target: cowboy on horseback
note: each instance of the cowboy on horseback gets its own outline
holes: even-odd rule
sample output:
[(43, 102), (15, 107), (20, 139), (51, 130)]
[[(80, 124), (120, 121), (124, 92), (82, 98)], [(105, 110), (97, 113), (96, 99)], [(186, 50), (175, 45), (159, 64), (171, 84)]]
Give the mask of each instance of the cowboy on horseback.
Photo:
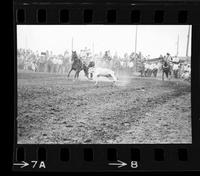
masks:
[(89, 78), (88, 75), (88, 69), (96, 64), (93, 63), (95, 62), (90, 62), (88, 66), (87, 65), (86, 63), (79, 58), (78, 57), (76, 51), (72, 51), (72, 59), (71, 59), (73, 63), (72, 64), (71, 68), (68, 74), (68, 78), (69, 77), (72, 70), (74, 70), (76, 72), (74, 78), (78, 78), (79, 76), (80, 71), (82, 71), (83, 70), (85, 74), (86, 77)]
[(166, 75), (167, 79), (170, 75), (171, 77), (171, 71), (172, 67), (171, 64), (172, 58), (168, 52), (166, 56), (164, 56), (162, 63), (162, 80), (164, 80), (164, 75)]

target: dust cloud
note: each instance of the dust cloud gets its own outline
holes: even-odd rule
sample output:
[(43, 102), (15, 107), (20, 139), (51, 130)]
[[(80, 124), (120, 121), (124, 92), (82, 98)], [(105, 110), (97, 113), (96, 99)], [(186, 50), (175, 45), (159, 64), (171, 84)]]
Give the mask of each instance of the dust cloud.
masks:
[(118, 80), (117, 79), (116, 85), (120, 87), (125, 88), (131, 83), (131, 75), (126, 72), (116, 72), (116, 76)]

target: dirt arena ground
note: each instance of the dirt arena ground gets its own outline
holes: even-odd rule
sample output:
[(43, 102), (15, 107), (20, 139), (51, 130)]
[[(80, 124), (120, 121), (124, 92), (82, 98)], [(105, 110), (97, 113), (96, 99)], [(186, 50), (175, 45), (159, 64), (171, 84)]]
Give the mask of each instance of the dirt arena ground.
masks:
[(110, 82), (101, 82), (96, 87), (93, 82), (81, 77), (77, 82), (67, 78), (66, 75), (60, 75), (44, 73), (18, 72), (18, 99), (17, 103), (18, 111), (17, 121), (18, 139), (18, 144), (109, 144), (136, 143), (140, 144), (144, 143), (148, 144), (155, 143), (192, 143), (191, 130), (191, 96), (190, 83), (181, 81), (169, 80), (171, 81), (163, 81), (159, 78), (142, 78), (138, 76), (132, 77), (119, 77), (119, 82), (116, 86), (112, 86)]

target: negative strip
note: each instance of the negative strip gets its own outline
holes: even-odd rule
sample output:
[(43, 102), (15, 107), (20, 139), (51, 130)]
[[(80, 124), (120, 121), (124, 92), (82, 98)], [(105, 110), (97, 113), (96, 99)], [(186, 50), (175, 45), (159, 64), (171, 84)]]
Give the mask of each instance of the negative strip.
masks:
[(199, 126), (196, 114), (197, 105), (193, 102), (198, 98), (194, 94), (199, 86), (197, 73), (199, 52), (194, 45), (199, 36), (196, 31), (200, 28), (195, 24), (186, 24), (187, 20), (192, 18), (190, 11), (178, 9), (177, 24), (165, 24), (165, 17), (170, 14), (159, 8), (153, 12), (152, 24), (140, 24), (140, 19), (148, 16), (138, 7), (128, 12), (130, 24), (117, 24), (117, 21), (123, 18), (119, 16), (120, 8), (108, 7), (106, 12), (104, 12), (105, 24), (95, 24), (96, 12), (91, 6), (86, 7), (81, 11), (83, 24), (73, 25), (71, 20), (75, 11), (71, 12), (70, 9), (64, 7), (57, 9), (57, 19), (59, 24), (48, 24), (50, 7), (42, 5), (35, 8), (35, 20), (33, 24), (27, 23), (30, 13), (22, 8), (17, 9), (16, 14), (15, 34), (16, 106), (15, 129), (14, 162), (13, 166), (14, 170), (49, 171), (109, 171), (122, 170), (126, 171), (143, 170), (179, 170), (183, 167), (188, 170), (199, 170), (196, 160), (199, 155), (197, 133)]

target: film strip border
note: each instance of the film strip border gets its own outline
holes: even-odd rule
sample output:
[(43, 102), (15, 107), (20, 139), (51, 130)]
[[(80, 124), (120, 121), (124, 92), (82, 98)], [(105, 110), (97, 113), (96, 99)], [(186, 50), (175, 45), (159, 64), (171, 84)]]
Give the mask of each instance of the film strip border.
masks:
[[(130, 171), (145, 170), (156, 171), (160, 170), (165, 171), (169, 171), (192, 170), (199, 170), (199, 163), (193, 159), (197, 156), (195, 156), (200, 150), (197, 148), (191, 147), (187, 145), (168, 145), (170, 146), (162, 145), (147, 145), (143, 146), (139, 145), (133, 145), (128, 147), (123, 145), (107, 146), (109, 145), (96, 145), (95, 147), (90, 145), (56, 145), (40, 146), (36, 145), (32, 146), (26, 145), (24, 146), (20, 146), (16, 148), (15, 155), (15, 161), (22, 164), (24, 166), (23, 171), (30, 171), (28, 170), (37, 171), (77, 171), (75, 172), (86, 171)], [(14, 166), (15, 170), (22, 170), (21, 167)]]
[(199, 24), (199, 18), (200, 14), (199, 7), (200, 7), (199, 3), (168, 3), (170, 2), (162, 3), (141, 3), (133, 4), (101, 3), (79, 3), (75, 4), (69, 3), (59, 4), (61, 3), (19, 3), (15, 2), (15, 7), (14, 11), (16, 18), (16, 23), (19, 24)]
[[(14, 155), (13, 162), (14, 164), (13, 169), (17, 171), (31, 171), (112, 171), (116, 171), (155, 170), (161, 170), (165, 171), (170, 170), (199, 170), (200, 166), (198, 161), (200, 155), (198, 137), (200, 132), (199, 113), (194, 111), (192, 121), (193, 144), (189, 145), (108, 145), (18, 145), (14, 146)], [(199, 25), (200, 8), (200, 4), (195, 2), (191, 3), (181, 2), (172, 3), (168, 2), (162, 3), (132, 3), (127, 4), (111, 3), (101, 3), (97, 4), (91, 3), (45, 3), (36, 3), (19, 1), (14, 3), (14, 24), (61, 24), (65, 25), (74, 24), (154, 24), (186, 24)], [(199, 59), (199, 52), (192, 46), (192, 56)], [(197, 76), (193, 73), (194, 82), (199, 81)], [(193, 32), (197, 38), (200, 38), (196, 29)], [(192, 40), (193, 44), (198, 46), (199, 42)], [(198, 86), (192, 88), (196, 93), (198, 90)], [(192, 106), (198, 109), (197, 105), (193, 102)], [(196, 71), (199, 65), (193, 64)], [(194, 28), (199, 29), (199, 27)]]

